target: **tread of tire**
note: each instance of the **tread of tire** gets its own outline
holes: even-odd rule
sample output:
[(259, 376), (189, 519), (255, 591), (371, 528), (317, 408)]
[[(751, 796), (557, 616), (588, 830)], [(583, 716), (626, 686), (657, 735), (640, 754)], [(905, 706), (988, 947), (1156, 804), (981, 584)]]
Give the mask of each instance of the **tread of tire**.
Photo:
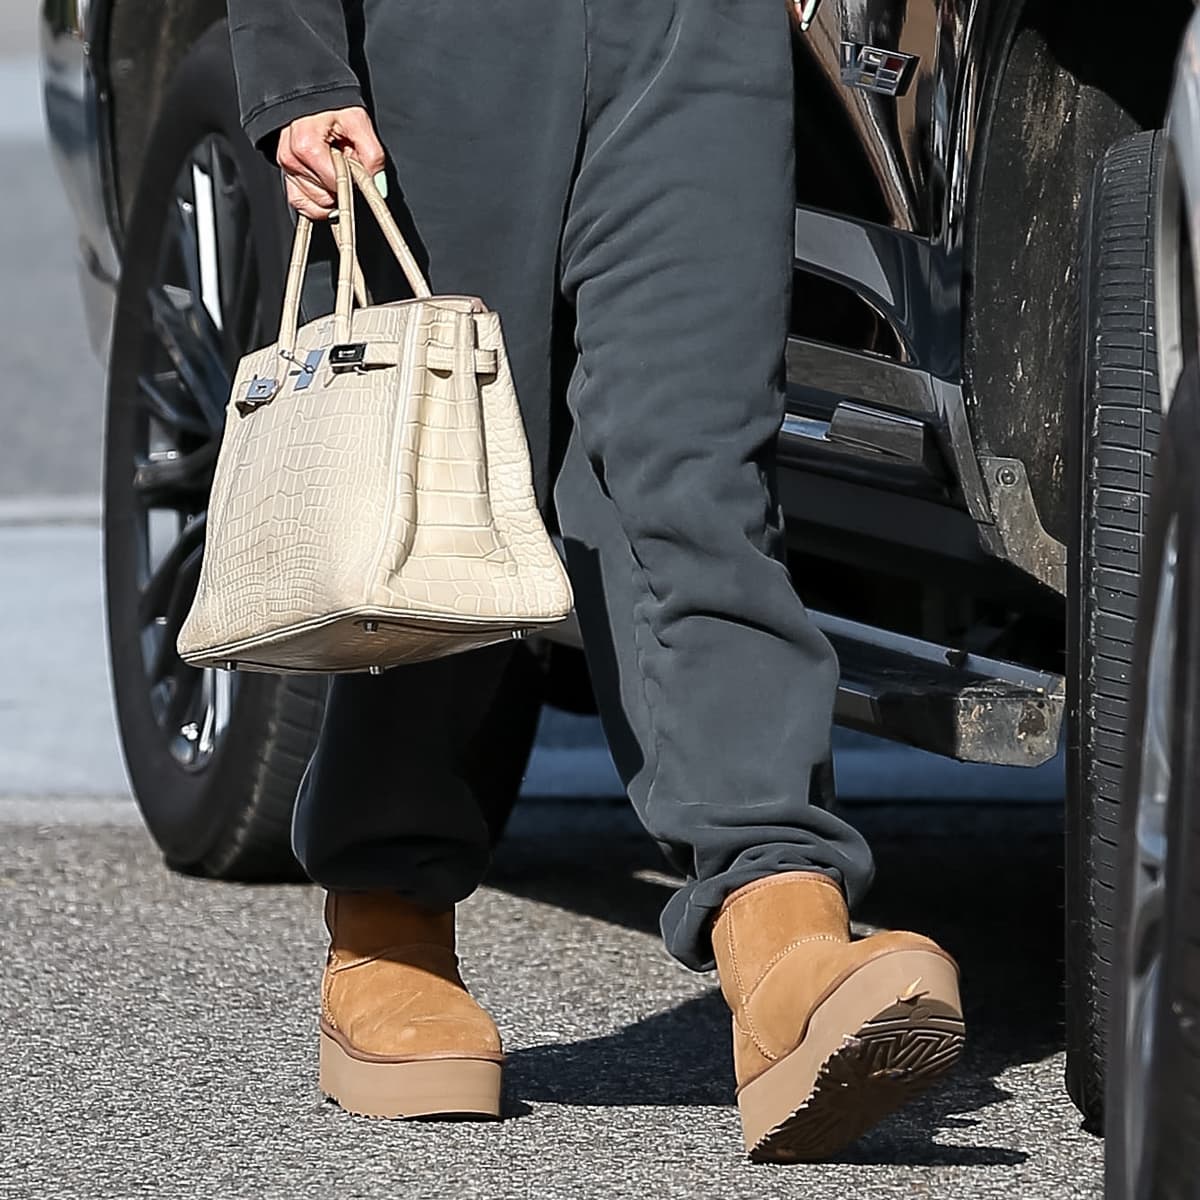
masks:
[(1068, 986), (1072, 997), (1067, 1016), (1068, 1090), (1086, 1117), (1096, 1122), (1103, 1108), (1103, 1071), (1110, 986), (1106, 965), (1112, 962), (1117, 819), (1126, 736), (1123, 724), (1107, 715), (1128, 705), (1134, 653), (1131, 616), (1136, 609), (1141, 554), (1160, 424), (1156, 352), (1153, 329), (1153, 199), (1157, 134), (1143, 132), (1115, 144), (1100, 166), (1093, 195), (1089, 324), (1083, 333), (1089, 344), (1085, 362), (1083, 481), (1079, 738), (1082, 769), (1075, 879), (1068, 878), (1069, 936), (1086, 942), (1068, 953)]
[(305, 878), (291, 851), (290, 830), (298, 780), (307, 762), (318, 733), (324, 705), (324, 682), (300, 677), (283, 677), (279, 682), (272, 711), (264, 715), (263, 733), (251, 784), (237, 823), (231, 826), (220, 843), (203, 861), (204, 874), (214, 878), (247, 881), (285, 881)]

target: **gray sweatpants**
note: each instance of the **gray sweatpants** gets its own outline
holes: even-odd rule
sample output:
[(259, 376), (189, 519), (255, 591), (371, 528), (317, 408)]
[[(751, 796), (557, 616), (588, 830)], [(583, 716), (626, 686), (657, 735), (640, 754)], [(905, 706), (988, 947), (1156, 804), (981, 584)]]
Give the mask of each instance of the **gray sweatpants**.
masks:
[[(364, 0), (367, 88), (389, 162), (391, 204), (425, 250), (434, 291), (477, 294), (502, 315), (543, 502), (558, 464), (553, 433), (565, 399), (570, 435), (553, 490), (604, 729), (636, 813), (688, 883), (669, 900), (661, 921), (668, 950), (694, 968), (711, 964), (711, 916), (730, 890), (774, 871), (815, 868), (835, 876), (853, 899), (867, 887), (873, 867), (865, 841), (840, 819), (810, 803), (810, 779), (828, 756), (836, 659), (797, 599), (786, 566), (772, 455), (783, 412), (782, 369), (792, 262), (793, 96), (789, 22), (782, 0), (422, 0)], [(333, 683), (322, 739), (298, 801), (293, 841), (312, 878), (332, 888), (389, 887), (431, 904), (455, 903), (476, 888), (488, 863), (487, 837), (465, 751), (487, 723), (509, 650), (493, 650)], [(368, 253), (376, 298), (390, 285), (381, 253)]]

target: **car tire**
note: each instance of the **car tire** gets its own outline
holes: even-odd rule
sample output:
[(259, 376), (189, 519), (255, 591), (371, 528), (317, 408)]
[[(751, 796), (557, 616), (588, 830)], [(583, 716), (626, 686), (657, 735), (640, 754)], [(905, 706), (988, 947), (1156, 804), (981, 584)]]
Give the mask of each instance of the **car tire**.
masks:
[(1195, 465), (1200, 458), (1200, 377), (1193, 362), (1185, 369), (1168, 415), (1150, 522), (1139, 616), (1124, 798), (1120, 818), (1120, 872), (1116, 912), (1118, 933), (1114, 966), (1106, 1114), (1106, 1195), (1109, 1200), (1192, 1200), (1200, 1173), (1200, 906), (1194, 901), (1200, 884), (1200, 481)]
[[(273, 334), (285, 272), (283, 212), (278, 177), (241, 132), (227, 26), (219, 23), (198, 39), (174, 72), (148, 143), (127, 224), (110, 359), (104, 473), (104, 549), (111, 670), (121, 739), (133, 789), (149, 829), (172, 868), (223, 879), (291, 879), (301, 874), (290, 850), (290, 819), (297, 787), (320, 726), (325, 690), (323, 679), (194, 671), (179, 660), (173, 641), (194, 593), (203, 541), (202, 523), (232, 370), (242, 353)], [(152, 540), (178, 524), (178, 538), (160, 558)], [(183, 468), (172, 481), (155, 473), (173, 457)], [(207, 689), (195, 712), (185, 706), (186, 697)], [(151, 403), (143, 382), (148, 378), (158, 395)], [(172, 564), (175, 576), (158, 582)]]
[[(104, 481), (105, 574), (111, 669), (121, 739), (134, 792), (150, 831), (172, 868), (220, 879), (285, 880), (301, 877), (290, 847), (290, 826), (297, 788), (318, 736), (327, 687), (323, 678), (194, 671), (179, 660), (173, 641), (194, 592), (203, 540), (203, 519), (232, 371), (245, 350), (270, 341), (278, 322), (289, 234), (278, 176), (241, 131), (227, 26), (219, 22), (198, 39), (176, 70), (148, 144), (127, 224), (109, 371)], [(466, 765), (495, 842), (500, 839), (519, 791), (543, 703), (544, 669), (527, 647), (519, 647), (510, 659)], [(198, 233), (187, 252), (219, 264), (216, 283), (180, 260), (173, 280), (165, 281), (163, 265), (179, 257), (180, 220), (200, 226), (197, 168), (210, 172), (213, 193), (203, 202), (214, 232), (202, 247)], [(171, 453), (185, 470), (163, 483), (172, 460), (148, 464), (147, 376), (157, 390), (155, 421), (184, 405), (184, 433)], [(153, 560), (145, 533), (148, 510), (164, 504), (182, 529), (164, 557), (174, 569), (152, 604), (146, 595)], [(204, 744), (203, 720), (163, 721), (174, 697), (198, 686), (220, 689), (225, 701), (217, 735)], [(220, 270), (248, 267), (245, 303), (254, 309), (254, 321), (225, 313)], [(149, 295), (175, 303), (184, 325), (165, 348)], [(206, 394), (204, 404), (188, 401), (173, 354), (183, 357), (191, 378)], [(239, 255), (235, 262), (216, 231), (229, 231), (241, 219)], [(223, 313), (215, 341), (204, 314), (214, 307)], [(188, 727), (206, 753), (200, 755), (180, 732)], [(148, 681), (148, 660), (161, 680)], [(223, 202), (225, 225), (215, 215)]]
[(1099, 1129), (1103, 1113), (1106, 1016), (1109, 1008), (1121, 786), (1132, 679), (1134, 633), (1143, 547), (1160, 421), (1160, 406), (1154, 327), (1154, 231), (1160, 135), (1147, 131), (1115, 143), (1099, 164), (1084, 219), (1081, 280), (1082, 386), (1072, 469), (1078, 508), (1070, 558), (1068, 629), (1068, 745), (1065, 874), (1066, 1081), (1069, 1094), (1090, 1128)]

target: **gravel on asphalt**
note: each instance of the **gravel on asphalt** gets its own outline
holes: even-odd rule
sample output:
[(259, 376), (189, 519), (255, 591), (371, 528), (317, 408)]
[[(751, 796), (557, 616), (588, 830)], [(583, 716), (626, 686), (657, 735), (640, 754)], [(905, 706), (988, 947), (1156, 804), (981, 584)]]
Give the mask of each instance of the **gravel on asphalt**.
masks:
[(752, 1166), (740, 1153), (727, 1020), (713, 977), (693, 975), (666, 958), (656, 935), (657, 914), (670, 884), (655, 850), (622, 807), (609, 801), (523, 802), (486, 888), (463, 907), (460, 935), (467, 977), (505, 1031), (509, 1053), (505, 1120), (494, 1124), (364, 1122), (321, 1100), (315, 1089), (315, 999), (323, 948), (319, 893), (297, 886), (236, 886), (172, 875), (116, 798), (92, 820), (53, 800), (0, 804), (0, 1025), (4, 1056), (0, 1129), (0, 1198), (15, 1197), (548, 1197), (809, 1197), (1071, 1200), (1101, 1196), (1101, 1142), (1083, 1132), (1062, 1088), (1059, 946), (1059, 834), (1047, 809), (856, 809), (878, 848), (880, 877), (863, 917), (868, 923), (915, 926), (941, 939), (964, 963), (970, 1049), (953, 1080), (875, 1130), (832, 1165), (789, 1167)]

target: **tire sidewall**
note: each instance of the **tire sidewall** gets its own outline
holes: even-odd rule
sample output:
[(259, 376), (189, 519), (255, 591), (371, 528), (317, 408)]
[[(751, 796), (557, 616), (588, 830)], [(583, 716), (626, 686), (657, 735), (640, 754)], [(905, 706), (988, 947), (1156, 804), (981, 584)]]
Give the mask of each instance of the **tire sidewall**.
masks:
[[(1185, 1097), (1171, 1095), (1170, 1081), (1181, 1071), (1168, 1065), (1187, 1050), (1164, 1046), (1164, 1033), (1173, 1027), (1172, 1000), (1181, 988), (1181, 956), (1188, 952), (1183, 916), (1189, 903), (1188, 838), (1191, 790), (1200, 778), (1200, 744), (1194, 735), (1200, 727), (1200, 672), (1196, 670), (1197, 603), (1200, 595), (1200, 476), (1192, 465), (1200, 451), (1200, 390), (1194, 369), (1185, 372), (1164, 435), (1156, 466), (1155, 492), (1148, 527), (1139, 608), (1134, 677), (1120, 823), (1121, 860), (1117, 894), (1117, 927), (1122, 933), (1114, 947), (1106, 1100), (1106, 1195), (1112, 1200), (1133, 1200), (1142, 1193), (1129, 1190), (1125, 1130), (1130, 1106), (1142, 1099), (1131, 1096), (1125, 1032), (1130, 1015), (1127, 981), (1136, 968), (1132, 938), (1134, 898), (1139, 872), (1138, 807), (1148, 694), (1151, 643), (1161, 582), (1162, 563), (1172, 519), (1177, 522), (1177, 637), (1173, 705), (1179, 725), (1171, 740), (1171, 783), (1166, 821), (1167, 841), (1166, 909), (1163, 915), (1163, 962), (1155, 1021), (1156, 1037), (1149, 1075), (1151, 1112), (1146, 1119), (1145, 1161), (1152, 1166)], [(1160, 1195), (1152, 1183), (1148, 1194)]]
[(1200, 784), (1200, 584), (1200, 476), (1194, 468), (1200, 453), (1200, 371), (1194, 362), (1184, 368), (1176, 398), (1188, 394), (1175, 423), (1185, 429), (1176, 471), (1182, 506), (1178, 515), (1180, 558), (1177, 585), (1178, 630), (1174, 707), (1178, 728), (1172, 739), (1172, 783), (1167, 816), (1167, 867), (1162, 985), (1158, 1000), (1155, 1084), (1151, 1121), (1158, 1135), (1154, 1168), (1155, 1194), (1181, 1197), (1195, 1194), (1200, 1171), (1200, 1126), (1197, 1122), (1197, 1098), (1200, 1094), (1200, 1042), (1195, 1025), (1200, 1005), (1200, 919), (1195, 896), (1200, 884), (1200, 806), (1196, 792)]

